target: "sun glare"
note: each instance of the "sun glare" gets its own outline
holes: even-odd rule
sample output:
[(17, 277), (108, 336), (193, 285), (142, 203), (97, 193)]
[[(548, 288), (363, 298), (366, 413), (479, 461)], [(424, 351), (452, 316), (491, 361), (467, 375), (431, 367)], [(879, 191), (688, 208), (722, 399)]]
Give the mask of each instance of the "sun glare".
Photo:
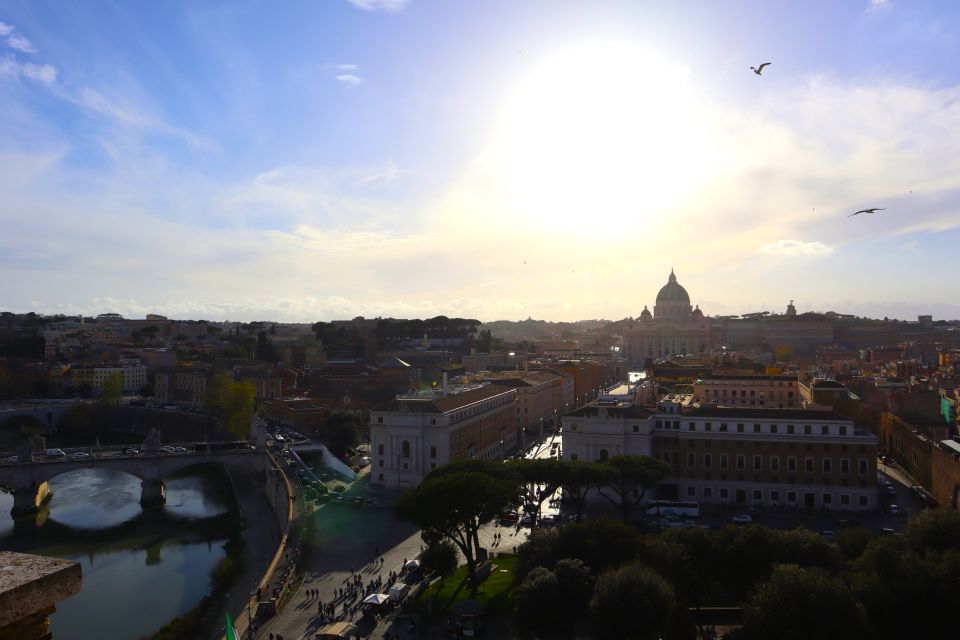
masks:
[(653, 214), (665, 211), (699, 181), (707, 169), (711, 156), (697, 105), (688, 85), (689, 69), (627, 44), (601, 43), (575, 47), (545, 60), (526, 77), (505, 108), (496, 147), (496, 162), (513, 215), (521, 216), (536, 224), (546, 223), (561, 231), (576, 229), (600, 216), (630, 216), (633, 223), (638, 216), (652, 225), (658, 220)]

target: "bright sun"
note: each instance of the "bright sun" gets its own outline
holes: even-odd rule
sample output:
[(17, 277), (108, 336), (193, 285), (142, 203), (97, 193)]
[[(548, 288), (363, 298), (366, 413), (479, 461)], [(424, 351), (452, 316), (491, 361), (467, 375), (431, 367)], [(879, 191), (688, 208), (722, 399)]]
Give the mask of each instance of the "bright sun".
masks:
[(684, 196), (704, 175), (712, 161), (700, 114), (688, 83), (689, 69), (658, 58), (635, 46), (616, 43), (599, 43), (575, 47), (548, 59), (532, 71), (506, 105), (492, 156), (512, 214), (535, 224), (549, 223), (557, 230), (569, 232), (604, 217), (617, 224), (611, 216), (628, 216), (653, 224), (660, 213)]

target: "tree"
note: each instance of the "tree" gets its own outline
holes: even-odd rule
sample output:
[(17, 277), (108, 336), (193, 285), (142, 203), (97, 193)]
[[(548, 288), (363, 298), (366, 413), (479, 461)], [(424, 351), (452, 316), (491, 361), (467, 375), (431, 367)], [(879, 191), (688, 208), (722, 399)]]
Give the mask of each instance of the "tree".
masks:
[(657, 640), (668, 627), (676, 602), (673, 590), (660, 576), (650, 569), (636, 563), (632, 563), (603, 573), (598, 579), (590, 604), (594, 635), (600, 640)]
[(586, 614), (594, 587), (595, 579), (592, 571), (582, 560), (574, 558), (563, 558), (557, 562), (553, 569), (553, 573), (557, 578), (559, 590), (556, 611), (565, 628), (570, 628)]
[(556, 635), (563, 627), (563, 619), (556, 614), (560, 611), (560, 590), (558, 578), (551, 570), (538, 566), (528, 574), (518, 586), (514, 594), (516, 627), (522, 637), (548, 637)]
[(341, 458), (360, 441), (360, 430), (361, 426), (360, 419), (352, 413), (337, 412), (328, 417), (323, 427), (323, 440), (333, 454)]
[(421, 568), (425, 573), (434, 572), (441, 576), (441, 579), (456, 568), (458, 563), (457, 550), (449, 541), (443, 540), (438, 540), (428, 545), (420, 556)]
[(956, 549), (960, 548), (960, 512), (950, 509), (929, 509), (922, 512), (908, 524), (905, 537), (908, 543), (915, 549), (920, 551)]
[(531, 527), (536, 527), (540, 517), (541, 508), (544, 501), (556, 492), (565, 473), (565, 469), (562, 462), (552, 459), (530, 459), (524, 458), (510, 463), (522, 480), (524, 509), (532, 518)]
[(749, 640), (775, 638), (786, 640), (804, 640), (812, 638), (827, 640), (854, 640), (867, 637), (862, 613), (853, 597), (841, 581), (818, 568), (804, 569), (796, 565), (776, 565), (769, 579), (761, 582), (750, 595), (745, 605), (743, 624), (740, 637)]
[(118, 372), (113, 372), (106, 377), (101, 387), (100, 400), (101, 404), (108, 406), (115, 406), (119, 405), (122, 398), (124, 379), (122, 374)]
[(616, 499), (601, 491), (603, 497), (619, 508), (624, 522), (628, 522), (633, 509), (642, 502), (647, 490), (653, 487), (671, 472), (672, 467), (664, 461), (647, 456), (632, 456), (620, 455), (612, 457), (600, 465), (605, 468), (607, 475), (604, 485), (614, 493)]
[(224, 429), (239, 439), (248, 439), (251, 419), (253, 414), (254, 396), (255, 390), (252, 384), (245, 382), (238, 383), (233, 381), (229, 374), (221, 372), (214, 375), (207, 385), (206, 393), (204, 397), (204, 405), (206, 409), (219, 416)]
[(561, 461), (559, 485), (562, 490), (563, 499), (574, 508), (576, 515), (576, 523), (581, 521), (587, 495), (590, 490), (603, 484), (607, 474), (599, 464), (591, 462), (567, 461)]
[[(401, 497), (396, 507), (398, 517), (413, 523), (422, 529), (422, 534), (428, 543), (446, 539), (453, 543), (464, 557), (466, 562), (468, 580), (472, 581), (478, 561), (479, 538), (478, 533), (481, 523), (517, 502), (519, 495), (519, 479), (503, 473), (486, 473), (476, 470), (463, 470), (472, 466), (453, 463), (445, 467), (455, 467), (451, 470), (441, 467), (428, 474), (421, 484)], [(469, 460), (464, 463), (482, 463), (487, 461)], [(493, 468), (504, 468), (501, 464)], [(479, 469), (483, 465), (472, 465)]]
[(266, 331), (261, 331), (258, 333), (255, 351), (255, 355), (256, 359), (266, 361), (273, 361), (274, 359), (273, 344), (268, 340)]

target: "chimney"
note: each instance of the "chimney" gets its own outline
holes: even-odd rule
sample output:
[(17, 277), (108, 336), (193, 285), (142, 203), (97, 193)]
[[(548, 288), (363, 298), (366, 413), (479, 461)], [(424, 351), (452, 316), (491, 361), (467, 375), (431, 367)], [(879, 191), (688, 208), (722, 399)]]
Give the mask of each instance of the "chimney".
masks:
[(442, 393), (443, 397), (447, 397), (447, 372), (444, 371), (442, 375)]

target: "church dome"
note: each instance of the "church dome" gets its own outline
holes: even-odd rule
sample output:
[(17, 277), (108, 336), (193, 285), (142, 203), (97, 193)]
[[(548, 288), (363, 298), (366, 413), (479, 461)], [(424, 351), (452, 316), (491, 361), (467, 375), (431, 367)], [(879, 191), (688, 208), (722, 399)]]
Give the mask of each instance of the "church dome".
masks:
[(652, 315), (650, 311), (648, 309), (646, 305), (640, 315), (640, 319), (643, 320), (650, 320), (652, 319)]
[(703, 312), (700, 310), (698, 304), (693, 311), (692, 314), (695, 317), (703, 318)]
[(690, 299), (688, 294), (684, 287), (678, 284), (672, 269), (667, 284), (663, 286), (657, 295), (656, 300), (657, 304), (666, 303), (681, 303), (686, 305), (690, 305)]

